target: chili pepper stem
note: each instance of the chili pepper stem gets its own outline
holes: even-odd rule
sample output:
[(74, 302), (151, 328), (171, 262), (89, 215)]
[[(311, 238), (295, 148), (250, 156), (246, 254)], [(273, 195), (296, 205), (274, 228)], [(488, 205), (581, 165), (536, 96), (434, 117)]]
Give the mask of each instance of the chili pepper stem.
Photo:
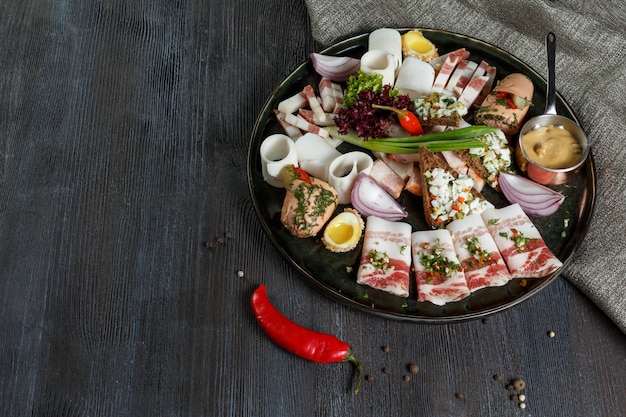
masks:
[(354, 390), (355, 395), (359, 393), (361, 385), (363, 371), (362, 366), (355, 356), (352, 352), (349, 352), (344, 361), (352, 363), (356, 370), (356, 379), (357, 377), (356, 384)]

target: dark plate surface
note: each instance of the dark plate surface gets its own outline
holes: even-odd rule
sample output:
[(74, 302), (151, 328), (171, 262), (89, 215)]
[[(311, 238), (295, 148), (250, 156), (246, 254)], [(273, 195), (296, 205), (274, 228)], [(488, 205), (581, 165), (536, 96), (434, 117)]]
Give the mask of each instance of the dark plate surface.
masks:
[[(320, 78), (314, 70), (311, 62), (307, 61), (295, 70), (272, 94), (259, 116), (251, 137), (248, 158), (248, 179), (252, 198), (260, 220), (270, 239), (284, 256), (308, 282), (324, 293), (343, 303), (370, 313), (394, 319), (426, 323), (444, 323), (476, 318), (504, 310), (534, 295), (557, 277), (558, 273), (539, 279), (516, 279), (503, 286), (478, 290), (464, 300), (439, 306), (426, 302), (419, 302), (415, 299), (416, 289), (413, 281), (409, 298), (398, 297), (356, 283), (356, 268), (346, 268), (356, 265), (360, 257), (361, 245), (346, 254), (336, 254), (325, 249), (319, 238), (302, 239), (291, 236), (280, 222), (280, 213), (285, 191), (268, 185), (263, 179), (259, 151), (262, 140), (274, 133), (284, 133), (272, 112), (280, 101), (301, 91), (305, 85), (310, 84), (316, 88)], [(578, 176), (567, 185), (552, 187), (567, 196), (557, 214), (543, 218), (531, 218), (538, 228), (550, 249), (566, 264), (580, 245), (586, 233), (595, 204), (596, 180), (593, 158), (591, 154)], [(474, 38), (438, 30), (420, 29), (438, 48), (440, 55), (463, 46), (468, 50), (472, 61), (484, 60), (497, 68), (497, 80), (512, 72), (521, 72), (530, 77), (535, 86), (533, 104), (527, 117), (541, 114), (545, 106), (546, 83), (543, 77), (514, 56), (499, 48)], [(366, 50), (369, 35), (365, 34), (342, 42), (324, 50), (323, 54), (360, 57)], [(405, 191), (399, 201), (411, 215), (402, 221), (410, 223), (414, 230), (426, 230), (421, 200)], [(557, 112), (576, 120), (575, 114), (557, 92)], [(509, 204), (503, 196), (487, 188), (483, 194), (498, 207)], [(338, 149), (344, 151), (355, 149), (343, 143)], [(336, 212), (342, 211), (345, 206), (340, 206)]]

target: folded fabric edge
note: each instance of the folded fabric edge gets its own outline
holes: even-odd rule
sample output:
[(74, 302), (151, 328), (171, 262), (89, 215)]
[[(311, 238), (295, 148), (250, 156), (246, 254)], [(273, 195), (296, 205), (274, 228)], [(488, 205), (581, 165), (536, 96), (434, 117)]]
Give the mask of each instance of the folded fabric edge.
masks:
[(617, 285), (605, 285), (602, 287), (593, 282), (576, 278), (562, 274), (564, 278), (582, 292), (586, 296), (615, 323), (622, 332), (626, 334), (626, 284), (621, 286)]

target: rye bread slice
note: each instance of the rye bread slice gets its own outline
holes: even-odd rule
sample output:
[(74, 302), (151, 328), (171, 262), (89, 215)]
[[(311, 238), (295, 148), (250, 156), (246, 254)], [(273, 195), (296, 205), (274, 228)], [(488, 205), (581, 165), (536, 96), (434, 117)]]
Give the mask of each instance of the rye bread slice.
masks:
[(418, 116), (419, 119), (422, 126), (425, 127), (444, 126), (459, 127), (461, 119), (459, 115), (455, 113), (455, 114), (451, 116), (435, 117), (428, 117)]
[[(422, 146), (419, 152), (419, 160), (420, 166), (423, 197), (423, 204), (425, 220), (429, 227), (433, 228), (439, 228), (445, 226), (450, 220), (447, 222), (438, 224), (432, 216), (433, 209), (431, 204), (431, 200), (429, 191), (428, 183), (424, 173), (432, 170), (436, 168), (440, 168), (445, 170), (451, 174), (454, 178), (458, 178), (458, 174), (448, 165), (444, 158)], [(484, 199), (486, 198), (479, 192), (473, 188), (470, 191), (475, 198)]]

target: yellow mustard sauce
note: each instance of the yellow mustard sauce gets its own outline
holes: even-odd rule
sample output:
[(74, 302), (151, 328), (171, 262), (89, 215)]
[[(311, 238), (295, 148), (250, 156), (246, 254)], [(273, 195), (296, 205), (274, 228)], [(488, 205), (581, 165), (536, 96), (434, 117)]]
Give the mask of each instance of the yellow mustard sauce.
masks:
[(583, 156), (582, 148), (578, 140), (567, 130), (562, 128), (549, 125), (540, 127), (524, 134), (522, 140), (524, 149), (528, 158), (533, 161), (547, 168), (558, 169), (572, 167), (581, 161)]

